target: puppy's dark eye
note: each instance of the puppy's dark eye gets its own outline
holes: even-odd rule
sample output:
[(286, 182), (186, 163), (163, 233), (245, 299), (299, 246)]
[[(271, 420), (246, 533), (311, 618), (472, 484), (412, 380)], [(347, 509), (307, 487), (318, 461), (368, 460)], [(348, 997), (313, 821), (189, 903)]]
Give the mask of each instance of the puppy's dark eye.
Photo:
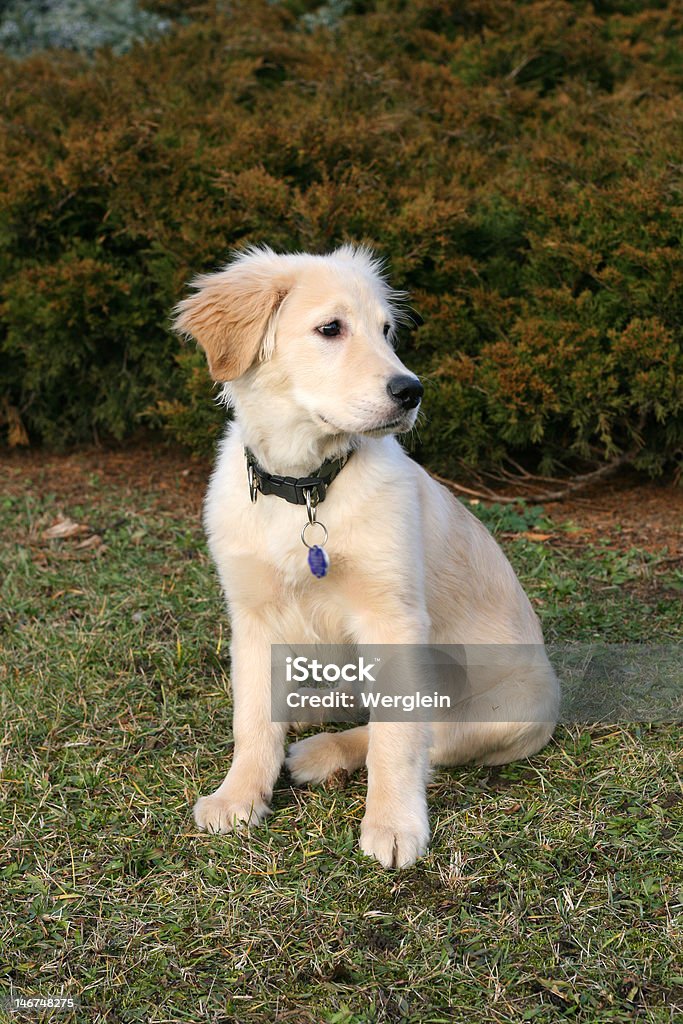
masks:
[(383, 329), (383, 333), (385, 338), (387, 338), (388, 337), (391, 330), (391, 324), (387, 323), (385, 323)]
[(338, 337), (342, 331), (342, 324), (337, 320), (333, 320), (326, 324), (322, 325), (317, 328), (318, 333), (325, 337), (330, 338)]

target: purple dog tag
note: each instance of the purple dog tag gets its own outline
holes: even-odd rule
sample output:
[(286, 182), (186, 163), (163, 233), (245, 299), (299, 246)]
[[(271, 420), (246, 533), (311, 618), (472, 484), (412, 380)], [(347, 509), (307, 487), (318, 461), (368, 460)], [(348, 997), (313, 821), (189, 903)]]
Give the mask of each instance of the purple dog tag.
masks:
[(312, 574), (318, 578), (322, 578), (326, 576), (329, 568), (329, 559), (327, 554), (322, 547), (316, 545), (309, 548), (308, 563)]

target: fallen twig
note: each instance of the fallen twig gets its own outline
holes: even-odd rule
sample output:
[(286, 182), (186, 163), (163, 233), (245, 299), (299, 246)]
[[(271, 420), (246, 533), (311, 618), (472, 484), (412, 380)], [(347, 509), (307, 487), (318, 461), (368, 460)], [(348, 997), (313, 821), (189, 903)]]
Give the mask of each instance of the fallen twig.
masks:
[[(528, 499), (519, 495), (500, 494), (487, 488), (480, 490), (467, 487), (432, 472), (429, 473), (433, 478), (450, 489), (483, 500), (492, 501), (504, 504), (508, 504), (524, 500), (530, 500), (534, 502), (548, 502), (561, 501), (599, 480), (611, 475), (632, 461), (635, 454), (635, 449), (621, 455), (595, 470), (569, 478), (559, 490), (543, 491), (531, 494)], [(519, 483), (528, 486), (528, 482), (522, 478)]]

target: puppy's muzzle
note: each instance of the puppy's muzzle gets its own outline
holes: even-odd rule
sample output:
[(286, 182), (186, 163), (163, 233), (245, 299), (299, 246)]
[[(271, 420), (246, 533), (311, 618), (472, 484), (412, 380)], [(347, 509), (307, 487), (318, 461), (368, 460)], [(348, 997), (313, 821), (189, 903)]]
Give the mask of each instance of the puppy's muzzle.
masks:
[(413, 409), (418, 406), (424, 393), (424, 388), (420, 382), (416, 377), (409, 375), (400, 375), (390, 379), (387, 385), (387, 391), (396, 404), (403, 410), (407, 411)]

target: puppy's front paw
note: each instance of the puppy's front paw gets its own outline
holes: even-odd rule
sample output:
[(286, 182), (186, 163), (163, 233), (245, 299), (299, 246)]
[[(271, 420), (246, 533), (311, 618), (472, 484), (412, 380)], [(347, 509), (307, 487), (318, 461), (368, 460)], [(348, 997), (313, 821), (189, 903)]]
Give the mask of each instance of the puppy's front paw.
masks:
[(366, 814), (361, 824), (360, 847), (366, 855), (374, 857), (386, 868), (404, 868), (409, 866), (426, 853), (429, 841), (429, 823), (417, 816), (408, 822), (404, 821), (393, 825), (390, 817)]
[(199, 828), (214, 833), (226, 833), (239, 828), (258, 824), (271, 811), (268, 805), (260, 796), (250, 799), (242, 798), (236, 799), (218, 790), (212, 794), (199, 798), (193, 809), (194, 820)]

